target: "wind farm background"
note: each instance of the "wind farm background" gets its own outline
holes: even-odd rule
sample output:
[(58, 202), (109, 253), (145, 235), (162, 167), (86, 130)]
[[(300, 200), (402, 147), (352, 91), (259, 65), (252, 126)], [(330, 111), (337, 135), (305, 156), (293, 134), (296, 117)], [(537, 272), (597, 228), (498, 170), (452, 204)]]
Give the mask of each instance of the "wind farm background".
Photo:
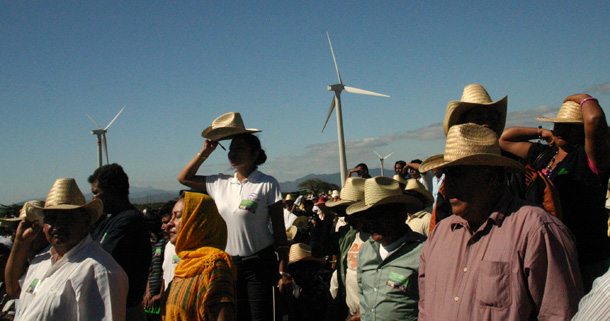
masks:
[[(395, 152), (385, 160), (385, 175), (390, 176), (395, 160), (422, 159), (444, 151), (444, 137), (441, 125), (448, 101), (460, 99), (464, 85), (482, 83), (495, 101), (508, 94), (508, 126), (539, 126), (534, 116), (554, 116), (566, 95), (585, 91), (597, 97), (607, 114), (610, 101), (610, 26), (607, 21), (610, 3), (603, 1), (523, 3), (489, 1), (372, 3), (360, 0), (333, 4), (341, 7), (341, 15), (326, 3), (270, 2), (261, 3), (239, 2), (173, 4), (133, 1), (126, 3), (81, 2), (77, 3), (3, 2), (0, 6), (3, 48), (0, 57), (0, 205), (44, 197), (57, 177), (75, 177), (84, 193), (90, 190), (86, 180), (97, 166), (95, 127), (84, 113), (100, 124), (108, 124), (122, 106), (128, 105), (107, 132), (109, 160), (121, 164), (129, 175), (133, 192), (138, 188), (151, 188), (176, 193), (181, 187), (175, 179), (181, 169), (202, 147), (201, 131), (216, 117), (231, 110), (241, 112), (246, 126), (264, 130), (259, 136), (269, 160), (259, 169), (285, 183), (312, 174), (330, 174), (340, 172), (335, 121), (329, 121), (324, 133), (320, 133), (333, 95), (326, 87), (338, 81), (327, 38), (329, 32), (339, 68), (346, 85), (390, 95), (386, 98), (342, 94), (348, 170), (362, 161), (377, 169), (380, 161), (374, 150), (383, 156)], [(231, 172), (224, 151), (217, 149), (199, 171), (202, 175)]]

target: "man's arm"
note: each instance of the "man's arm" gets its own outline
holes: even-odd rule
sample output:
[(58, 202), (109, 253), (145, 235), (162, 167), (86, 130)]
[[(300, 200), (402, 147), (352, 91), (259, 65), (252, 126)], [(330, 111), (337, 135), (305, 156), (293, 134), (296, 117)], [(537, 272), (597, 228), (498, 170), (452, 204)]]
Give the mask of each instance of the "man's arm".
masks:
[(11, 252), (6, 264), (5, 271), (5, 275), (6, 291), (8, 295), (14, 298), (19, 298), (21, 290), (19, 279), (27, 272), (29, 265), (28, 258), (34, 255), (32, 245), (34, 240), (41, 231), (42, 228), (38, 225), (24, 219), (19, 224), (16, 232), (15, 239)]

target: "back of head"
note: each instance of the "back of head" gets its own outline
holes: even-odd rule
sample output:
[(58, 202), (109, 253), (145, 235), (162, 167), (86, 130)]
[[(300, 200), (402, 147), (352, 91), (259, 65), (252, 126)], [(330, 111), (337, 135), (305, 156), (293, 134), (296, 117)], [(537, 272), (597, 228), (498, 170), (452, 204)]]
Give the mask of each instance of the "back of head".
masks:
[(128, 197), (129, 193), (129, 178), (120, 165), (113, 163), (114, 164), (105, 165), (98, 168), (93, 173), (88, 179), (89, 184), (97, 181), (98, 187), (102, 189), (105, 193), (117, 196)]

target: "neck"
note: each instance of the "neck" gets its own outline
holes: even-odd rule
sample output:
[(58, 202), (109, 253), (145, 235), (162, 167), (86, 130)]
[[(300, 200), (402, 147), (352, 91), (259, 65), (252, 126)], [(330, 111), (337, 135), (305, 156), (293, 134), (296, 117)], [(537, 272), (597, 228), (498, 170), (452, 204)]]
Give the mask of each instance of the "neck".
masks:
[(242, 167), (238, 167), (240, 168), (237, 168), (237, 179), (241, 182), (245, 179), (250, 176), (250, 174), (257, 168), (253, 167), (250, 167), (246, 168)]
[[(407, 233), (407, 229), (405, 228), (401, 228), (401, 230), (393, 233), (391, 233), (383, 238), (380, 242), (382, 246), (386, 247), (392, 244), (397, 241)], [(406, 223), (404, 226), (406, 227)]]
[(126, 210), (129, 210), (134, 208), (134, 206), (130, 203), (128, 199), (115, 199), (104, 202), (104, 213), (107, 214), (117, 214)]
[(493, 191), (493, 194), (488, 195), (480, 205), (475, 207), (477, 211), (473, 216), (474, 219), (468, 220), (468, 224), (472, 232), (475, 232), (489, 217), (499, 202), (504, 192), (494, 192), (498, 190), (503, 191), (503, 187), (497, 186), (496, 187), (492, 187), (488, 190)]

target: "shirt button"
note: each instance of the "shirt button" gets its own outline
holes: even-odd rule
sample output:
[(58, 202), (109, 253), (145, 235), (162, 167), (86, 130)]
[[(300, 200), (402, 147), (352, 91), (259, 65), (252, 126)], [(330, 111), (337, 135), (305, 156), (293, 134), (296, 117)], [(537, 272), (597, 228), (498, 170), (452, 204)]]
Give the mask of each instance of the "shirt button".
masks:
[(374, 292), (378, 292), (376, 291), (378, 290), (375, 286), (374, 291)]
[(456, 302), (460, 299), (456, 296), (454, 299)]
[(469, 271), (468, 270), (466, 267), (462, 270), (465, 272)]
[(371, 312), (375, 312), (375, 311), (374, 307), (372, 310), (371, 308)]

